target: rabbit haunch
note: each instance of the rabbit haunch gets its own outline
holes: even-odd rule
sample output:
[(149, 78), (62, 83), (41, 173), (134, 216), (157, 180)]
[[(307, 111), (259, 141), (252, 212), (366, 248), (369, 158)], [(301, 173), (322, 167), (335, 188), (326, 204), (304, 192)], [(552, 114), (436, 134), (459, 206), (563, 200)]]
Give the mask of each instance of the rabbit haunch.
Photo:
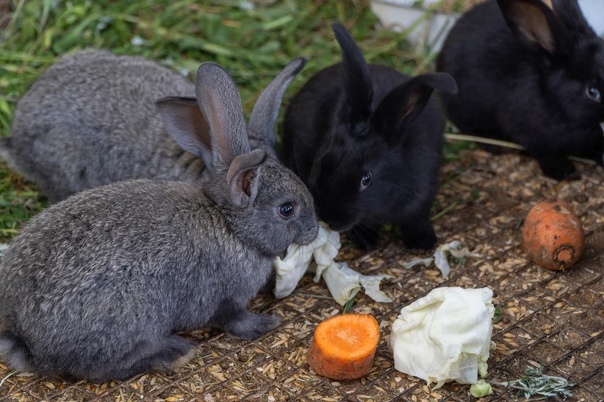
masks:
[(444, 105), (449, 118), (463, 133), (514, 142), (526, 148), (528, 154), (536, 158), (544, 175), (557, 179), (577, 177), (574, 166), (567, 158), (568, 154), (590, 159), (602, 166), (604, 153), (604, 139), (600, 122), (604, 121), (604, 40), (596, 35), (584, 18), (576, 0), (553, 0), (546, 3), (539, 0), (490, 0), (473, 8), (461, 17), (449, 34), (437, 61), (437, 70), (451, 74), (458, 83), (459, 91), (456, 96), (443, 94)]
[[(88, 50), (65, 56), (45, 71), (21, 98), (14, 113), (10, 137), (0, 139), (0, 156), (13, 169), (37, 184), (50, 201), (56, 202), (82, 190), (122, 180), (140, 178), (178, 180), (196, 183), (204, 172), (203, 160), (175, 143), (156, 105), (158, 99), (170, 96), (195, 97), (195, 86), (188, 79), (154, 62), (138, 57), (114, 55), (106, 51)], [(296, 70), (293, 75), (286, 71), (275, 78), (259, 98), (249, 121), (249, 132), (252, 148), (262, 147), (274, 158), (274, 124), (278, 111), (271, 103), (280, 104), (284, 90), (303, 64), (300, 60), (285, 70)], [(273, 121), (273, 126), (264, 132), (268, 120)]]
[(0, 140), (0, 156), (8, 162), (9, 166), (36, 183), (47, 197), (54, 202), (82, 190), (129, 178), (152, 178), (194, 181), (199, 178), (204, 167), (202, 160), (182, 150), (166, 133), (155, 104), (157, 99), (167, 96), (194, 96), (194, 84), (182, 76), (160, 65), (139, 57), (117, 56), (105, 51), (82, 51), (62, 58), (43, 73), (19, 101), (12, 122), (11, 137)]
[(371, 248), (377, 243), (380, 226), (386, 223), (393, 223), (399, 226), (406, 245), (412, 248), (430, 249), (437, 241), (430, 219), (430, 209), (437, 190), (437, 181), (443, 143), (444, 120), (435, 100), (430, 99), (434, 89), (451, 93), (456, 91), (455, 81), (446, 74), (426, 74), (411, 78), (385, 66), (367, 64), (360, 50), (346, 29), (341, 24), (332, 24), (333, 30), (342, 50), (343, 62), (322, 70), (312, 77), (292, 99), (286, 112), (283, 127), (284, 160), (308, 185), (316, 201), (319, 215), (333, 230), (344, 231), (360, 246)]
[[(175, 333), (211, 325), (240, 338), (253, 339), (277, 327), (279, 319), (273, 316), (251, 313), (247, 308), (248, 302), (266, 282), (272, 270), (272, 259), (286, 250), (291, 243), (308, 244), (317, 236), (318, 228), (311, 195), (298, 177), (261, 149), (251, 150), (238, 92), (228, 73), (214, 63), (205, 63), (198, 69), (196, 85), (197, 104), (186, 98), (163, 99), (160, 107), (166, 116), (177, 116), (182, 123), (172, 133), (177, 143), (190, 153), (203, 159), (207, 170), (198, 183), (141, 179), (119, 182), (81, 192), (55, 204), (32, 219), (12, 242), (0, 265), (0, 357), (13, 369), (99, 381), (128, 378), (141, 372), (169, 370), (193, 355), (194, 344)], [(265, 96), (261, 109), (268, 114), (263, 132), (272, 131), (273, 118), (280, 103)], [(303, 63), (299, 60), (286, 68), (287, 75), (294, 76)]]

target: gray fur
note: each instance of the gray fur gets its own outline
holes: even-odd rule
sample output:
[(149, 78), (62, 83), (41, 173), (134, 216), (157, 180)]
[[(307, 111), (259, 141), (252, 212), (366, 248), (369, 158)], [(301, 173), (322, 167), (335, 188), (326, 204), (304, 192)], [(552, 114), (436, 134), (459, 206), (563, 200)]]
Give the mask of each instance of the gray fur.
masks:
[(157, 99), (169, 95), (194, 96), (194, 85), (184, 77), (162, 66), (138, 57), (117, 56), (105, 51), (83, 51), (64, 57), (44, 72), (19, 101), (12, 122), (10, 148), (4, 148), (0, 155), (5, 155), (9, 166), (29, 179), (35, 181), (49, 200), (55, 202), (79, 191), (116, 181), (132, 178), (153, 178), (186, 180), (191, 181), (198, 178), (203, 170), (203, 165), (199, 159), (182, 151), (166, 133), (154, 103)]
[[(191, 354), (194, 345), (175, 333), (207, 326), (217, 327), (237, 337), (253, 339), (275, 328), (280, 323), (276, 317), (251, 313), (246, 306), (268, 279), (273, 258), (285, 251), (291, 242), (306, 244), (316, 237), (318, 226), (310, 193), (295, 175), (260, 149), (249, 151), (240, 100), (233, 81), (221, 67), (206, 62), (199, 68), (197, 89), (204, 94), (199, 103), (208, 124), (211, 150), (204, 145), (195, 148), (209, 169), (198, 183), (140, 179), (119, 182), (81, 192), (52, 206), (32, 219), (13, 241), (0, 266), (0, 358), (15, 369), (100, 381), (127, 378), (138, 373), (154, 370), (168, 370)], [(295, 205), (295, 212), (289, 220), (280, 216), (281, 206), (288, 201)], [(191, 133), (190, 142), (200, 141), (195, 133)]]
[[(6, 161), (11, 168), (37, 184), (51, 202), (57, 202), (77, 192), (117, 181), (135, 178), (164, 179), (197, 182), (203, 173), (205, 167), (201, 158), (182, 149), (169, 135), (156, 105), (158, 99), (166, 97), (195, 97), (195, 85), (184, 77), (158, 64), (139, 57), (113, 55), (107, 51), (87, 50), (65, 56), (43, 73), (19, 101), (12, 122), (12, 137), (0, 140), (0, 158)], [(300, 68), (287, 67), (267, 89), (269, 98), (279, 104), (286, 86), (304, 64), (304, 59), (295, 59), (291, 64)], [(264, 125), (267, 120), (273, 122), (268, 133), (272, 136), (278, 108), (273, 114), (262, 113), (250, 119), (250, 126)], [(264, 149), (273, 157), (274, 138)], [(263, 145), (254, 139), (253, 148)], [(200, 115), (199, 108), (195, 106), (194, 111)]]
[(272, 158), (277, 158), (275, 150), (276, 146), (274, 133), (273, 129), (276, 121), (280, 103), (286, 88), (294, 77), (301, 71), (305, 64), (305, 59), (299, 58), (291, 61), (286, 67), (267, 87), (260, 96), (254, 107), (250, 119), (250, 123), (248, 128), (250, 143), (253, 148), (262, 147)]

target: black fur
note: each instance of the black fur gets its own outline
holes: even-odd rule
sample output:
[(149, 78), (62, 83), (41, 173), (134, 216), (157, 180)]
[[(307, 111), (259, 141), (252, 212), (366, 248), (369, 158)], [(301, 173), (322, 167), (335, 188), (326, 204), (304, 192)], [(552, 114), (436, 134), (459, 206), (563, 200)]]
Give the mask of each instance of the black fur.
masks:
[[(604, 41), (596, 35), (586, 22), (575, 0), (552, 0), (553, 10), (540, 0), (493, 0), (477, 6), (462, 16), (447, 38), (437, 61), (437, 69), (452, 75), (460, 87), (457, 96), (442, 95), (449, 118), (464, 133), (510, 141), (523, 145), (529, 154), (537, 159), (544, 174), (556, 179), (576, 177), (574, 165), (566, 158), (570, 154), (591, 159), (603, 165), (604, 139), (599, 123), (604, 120)], [(586, 92), (589, 87), (599, 91), (600, 99), (591, 99)]]
[[(333, 30), (342, 49), (343, 62), (324, 69), (311, 78), (290, 102), (284, 119), (283, 158), (288, 166), (308, 184), (317, 204), (319, 217), (328, 223), (333, 230), (346, 231), (355, 243), (365, 248), (372, 248), (378, 240), (380, 226), (385, 223), (394, 223), (400, 226), (405, 244), (411, 248), (428, 249), (436, 243), (436, 237), (429, 218), (431, 206), (437, 189), (437, 178), (441, 160), (444, 123), (436, 102), (429, 99), (434, 89), (455, 92), (456, 86), (454, 80), (446, 74), (428, 74), (412, 78), (385, 66), (367, 65), (359, 48), (344, 27), (333, 23)], [(361, 192), (361, 180), (369, 172), (372, 176), (370, 186)]]

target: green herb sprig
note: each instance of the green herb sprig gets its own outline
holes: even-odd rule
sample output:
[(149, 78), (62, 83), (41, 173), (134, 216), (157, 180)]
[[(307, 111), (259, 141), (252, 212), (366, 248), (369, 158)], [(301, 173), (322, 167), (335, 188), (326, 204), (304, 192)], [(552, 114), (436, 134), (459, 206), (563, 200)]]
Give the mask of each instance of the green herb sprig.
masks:
[(542, 367), (538, 368), (528, 366), (525, 372), (526, 376), (513, 381), (499, 383), (491, 382), (491, 384), (499, 385), (509, 387), (517, 390), (517, 396), (523, 396), (528, 399), (534, 396), (542, 396), (542, 398), (532, 400), (544, 400), (550, 397), (562, 396), (564, 398), (568, 397), (572, 395), (571, 389), (575, 384), (561, 377), (545, 375)]

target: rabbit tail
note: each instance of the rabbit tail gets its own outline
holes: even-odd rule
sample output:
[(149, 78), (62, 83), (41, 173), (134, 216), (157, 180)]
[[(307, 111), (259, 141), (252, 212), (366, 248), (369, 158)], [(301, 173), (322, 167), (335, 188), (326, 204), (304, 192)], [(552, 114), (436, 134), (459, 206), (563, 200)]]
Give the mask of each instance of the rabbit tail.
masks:
[(34, 366), (32, 360), (32, 354), (30, 350), (22, 339), (18, 337), (8, 330), (0, 331), (0, 359), (8, 364), (12, 369), (29, 372), (34, 371)]
[(4, 137), (0, 139), (0, 160), (4, 161), (11, 169), (17, 171), (14, 156), (14, 151), (12, 143), (12, 137)]
[(18, 157), (13, 144), (13, 137), (2, 137), (0, 140), (0, 161), (5, 162), (9, 169), (15, 172), (24, 178), (28, 181), (35, 182), (36, 180), (30, 175), (26, 171), (26, 169), (22, 169), (17, 161)]

